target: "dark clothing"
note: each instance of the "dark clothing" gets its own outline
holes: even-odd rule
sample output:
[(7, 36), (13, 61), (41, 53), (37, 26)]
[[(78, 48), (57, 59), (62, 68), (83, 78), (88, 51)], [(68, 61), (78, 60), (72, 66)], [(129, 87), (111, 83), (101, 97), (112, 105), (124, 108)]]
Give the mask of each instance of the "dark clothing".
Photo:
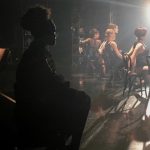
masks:
[(99, 56), (98, 51), (99, 46), (100, 48), (101, 41), (99, 40), (91, 39), (88, 44), (87, 46), (88, 56), (89, 60), (99, 61), (98, 60)]
[(87, 63), (87, 67), (86, 65), (87, 69), (87, 72), (90, 73), (101, 73), (99, 72), (100, 70), (99, 57), (100, 57), (98, 52), (98, 48), (100, 47), (101, 42), (100, 40), (92, 39), (92, 37), (87, 45), (86, 49)]
[(119, 59), (112, 48), (108, 42), (107, 42), (105, 46), (105, 50), (103, 56), (107, 71), (110, 71), (118, 69), (118, 67), (119, 67), (121, 63), (121, 59)]
[(136, 64), (137, 67), (141, 67), (141, 68), (146, 65), (147, 65), (146, 58), (147, 55), (145, 51), (144, 55), (143, 53), (138, 55), (137, 57)]
[[(143, 66), (147, 65), (146, 58), (147, 54), (148, 56), (148, 52), (149, 51), (145, 50), (144, 51), (139, 53), (139, 51), (137, 52), (135, 58), (136, 56), (136, 64), (132, 64), (130, 67), (130, 71), (131, 70), (134, 72), (140, 72), (138, 71), (142, 72), (141, 71), (143, 67)], [(140, 43), (145, 47), (144, 43), (139, 41), (135, 41), (137, 42), (134, 42), (133, 47), (133, 51), (130, 57), (129, 55), (129, 57), (130, 59), (135, 50), (135, 47), (138, 46), (136, 45)]]
[[(54, 63), (51, 56), (45, 48), (38, 43), (33, 42), (29, 48), (24, 54), (20, 63), (17, 70), (16, 77), (16, 84), (15, 88), (16, 100), (16, 112), (17, 122), (19, 130), (20, 135), (23, 139), (26, 138), (25, 141), (21, 141), (22, 145), (29, 145), (36, 146), (34, 145), (57, 147), (64, 137), (72, 135), (73, 141), (73, 147), (77, 150), (79, 147), (80, 140), (88, 113), (90, 106), (90, 99), (84, 92), (80, 92), (76, 90), (69, 88), (68, 83), (55, 73), (55, 68)], [(66, 136), (61, 136), (64, 134)]]
[(103, 55), (104, 61), (106, 68), (106, 72), (110, 74), (110, 77), (109, 82), (111, 82), (113, 80), (120, 80), (119, 74), (120, 68), (121, 70), (122, 62), (120, 58), (118, 58), (118, 57), (109, 43), (107, 42), (105, 46), (105, 49)]
[[(148, 51), (145, 50), (143, 53), (138, 54), (138, 55), (136, 59), (136, 67), (140, 67), (141, 68), (146, 65), (147, 65), (146, 60), (146, 56), (148, 55)], [(140, 43), (144, 45), (144, 43), (137, 41), (136, 41), (133, 46), (133, 48), (134, 50), (136, 46), (139, 42)]]

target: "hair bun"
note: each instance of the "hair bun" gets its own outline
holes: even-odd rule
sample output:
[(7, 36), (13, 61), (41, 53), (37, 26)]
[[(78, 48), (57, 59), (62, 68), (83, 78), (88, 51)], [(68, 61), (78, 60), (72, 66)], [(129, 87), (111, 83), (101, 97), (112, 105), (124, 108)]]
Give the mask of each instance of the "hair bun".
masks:
[(147, 29), (144, 27), (139, 27), (137, 28), (136, 28), (134, 32), (135, 36), (139, 38), (145, 36), (147, 32)]

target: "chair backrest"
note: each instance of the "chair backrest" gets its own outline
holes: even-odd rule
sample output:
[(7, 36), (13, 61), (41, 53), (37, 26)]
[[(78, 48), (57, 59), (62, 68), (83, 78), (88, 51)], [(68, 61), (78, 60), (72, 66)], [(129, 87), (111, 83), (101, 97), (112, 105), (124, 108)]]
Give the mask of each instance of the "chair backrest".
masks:
[(131, 71), (132, 67), (131, 59), (129, 55), (125, 54), (123, 54), (123, 58), (124, 66), (127, 71)]
[(146, 56), (146, 61), (148, 66), (150, 66), (150, 56)]
[(150, 56), (146, 56), (146, 61), (148, 68), (148, 72), (150, 75)]

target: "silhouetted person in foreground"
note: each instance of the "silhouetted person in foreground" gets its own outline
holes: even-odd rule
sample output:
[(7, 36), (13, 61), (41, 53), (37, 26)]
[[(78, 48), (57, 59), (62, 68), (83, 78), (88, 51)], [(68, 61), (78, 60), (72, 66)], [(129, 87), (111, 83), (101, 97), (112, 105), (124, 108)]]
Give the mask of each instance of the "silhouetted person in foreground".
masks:
[(69, 87), (68, 83), (56, 74), (54, 63), (50, 53), (46, 49), (47, 45), (51, 45), (51, 46), (55, 44), (55, 26), (53, 22), (50, 18), (50, 10), (39, 6), (34, 8), (29, 9), (27, 13), (23, 17), (21, 21), (21, 26), (32, 33), (34, 39), (29, 48), (25, 52), (18, 67), (16, 75), (16, 83), (15, 87), (16, 101), (16, 115), (17, 123), (19, 134), (18, 143), (20, 148), (29, 147), (47, 147), (54, 150), (57, 149), (64, 149), (69, 148), (75, 150), (79, 150), (80, 141), (90, 107), (90, 99), (84, 92), (78, 91)]

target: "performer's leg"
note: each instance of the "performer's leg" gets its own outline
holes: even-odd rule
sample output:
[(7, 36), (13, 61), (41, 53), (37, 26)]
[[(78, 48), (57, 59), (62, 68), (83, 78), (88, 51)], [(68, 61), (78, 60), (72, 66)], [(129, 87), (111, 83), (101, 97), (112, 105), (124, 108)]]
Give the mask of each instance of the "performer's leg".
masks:
[(102, 76), (105, 76), (106, 74), (106, 67), (105, 62), (103, 58), (100, 58), (99, 63), (100, 61), (100, 65)]

